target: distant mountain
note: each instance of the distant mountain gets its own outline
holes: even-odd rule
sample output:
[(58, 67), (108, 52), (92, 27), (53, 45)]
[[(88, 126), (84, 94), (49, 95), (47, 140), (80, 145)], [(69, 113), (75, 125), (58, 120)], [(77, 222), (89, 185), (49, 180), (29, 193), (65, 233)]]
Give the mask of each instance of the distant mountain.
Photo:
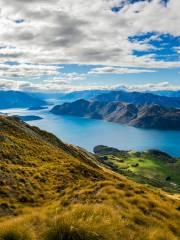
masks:
[(171, 97), (180, 98), (180, 89), (179, 91), (177, 90), (178, 91), (164, 90), (160, 90), (158, 91), (154, 91), (151, 93), (162, 96)]
[(79, 99), (84, 99), (88, 100), (97, 96), (98, 95), (110, 92), (107, 90), (82, 90), (82, 91), (64, 92), (39, 92), (27, 93), (37, 98), (39, 98), (43, 100), (50, 100), (71, 101), (75, 101)]
[(142, 128), (146, 128), (170, 130), (180, 130), (180, 110), (171, 108), (167, 108), (157, 105), (145, 105), (137, 106), (133, 104), (118, 102), (107, 102), (89, 101), (81, 99), (71, 103), (63, 103), (65, 104), (55, 106), (51, 111), (52, 113), (60, 115), (72, 115), (81, 117), (85, 117), (97, 119), (104, 119), (108, 121), (117, 123), (126, 124), (133, 126)]
[(80, 99), (84, 99), (89, 100), (95, 97), (100, 94), (110, 92), (107, 90), (82, 90), (82, 91), (64, 92), (27, 92), (27, 93), (36, 98), (38, 98), (47, 102), (49, 106), (50, 105), (55, 105), (61, 104), (64, 102), (72, 102)]
[(24, 92), (16, 91), (0, 91), (0, 100), (1, 98), (0, 105), (0, 109), (13, 108), (25, 108), (38, 107), (42, 107), (40, 106), (46, 105), (46, 102), (44, 100), (40, 100), (39, 98), (32, 96), (29, 94)]
[(60, 96), (61, 101), (62, 100), (69, 101), (75, 101), (81, 99), (83, 99), (88, 100), (97, 96), (101, 94), (107, 93), (110, 91), (106, 90), (84, 90), (82, 91), (76, 91), (68, 93), (65, 94)]
[(112, 91), (110, 92), (99, 95), (92, 99), (94, 101), (107, 102), (111, 102), (113, 101), (131, 103), (137, 105), (143, 105), (147, 104), (148, 105), (157, 104), (161, 106), (167, 107), (180, 108), (180, 98), (161, 96), (150, 93), (135, 92), (119, 91)]
[(66, 95), (66, 93), (64, 92), (26, 92), (32, 96), (35, 96), (33, 97), (38, 98), (44, 100), (54, 99), (58, 99)]

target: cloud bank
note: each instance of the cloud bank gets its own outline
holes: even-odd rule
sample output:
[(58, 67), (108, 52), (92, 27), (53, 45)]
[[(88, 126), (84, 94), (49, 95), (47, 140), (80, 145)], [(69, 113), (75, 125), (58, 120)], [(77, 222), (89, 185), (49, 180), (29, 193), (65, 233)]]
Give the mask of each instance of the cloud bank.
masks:
[[(11, 84), (16, 88), (24, 89), (29, 88), (33, 89), (40, 88), (45, 90), (50, 89), (54, 89), (54, 84), (59, 90), (64, 83), (64, 89), (67, 88), (67, 81), (82, 80), (86, 78), (85, 74), (70, 73), (60, 76), (61, 64), (82, 64), (104, 66), (106, 67), (96, 67), (88, 73), (89, 75), (110, 74), (133, 74), (157, 71), (151, 69), (166, 68), (176, 68), (180, 67), (180, 27), (180, 13), (179, 15), (180, 4), (179, 0), (112, 0), (91, 0), (87, 1), (81, 0), (33, 0), (29, 1), (21, 0), (0, 0), (0, 69), (1, 85), (3, 89), (3, 83)], [(40, 84), (27, 82), (22, 78), (30, 78), (34, 79), (42, 77), (48, 78)], [(19, 84), (13, 78), (20, 78)]]
[[(0, 0), (0, 27), (1, 31), (0, 38), (0, 61), (13, 61), (43, 64), (66, 63), (95, 64), (101, 64), (105, 65), (155, 68), (174, 67), (180, 67), (180, 61), (157, 61), (151, 54), (137, 57), (133, 54), (133, 50), (149, 50), (153, 47), (145, 42), (131, 42), (128, 38), (134, 35), (150, 32), (155, 32), (159, 34), (170, 34), (174, 36), (180, 36), (180, 28), (176, 27), (180, 25), (180, 13), (179, 15), (180, 4), (180, 0), (170, 0), (166, 5), (164, 1), (158, 0), (147, 1), (109, 0), (93, 0), (89, 1), (77, 0), (53, 0), (49, 1), (45, 0), (30, 1), (16, 0)], [(120, 11), (113, 11), (114, 7), (122, 7)]]
[(95, 68), (90, 71), (89, 74), (97, 75), (98, 74), (132, 74), (143, 73), (152, 72), (156, 72), (155, 70), (143, 69), (126, 68), (112, 67), (106, 66), (108, 67), (105, 67)]
[(109, 85), (107, 84), (102, 86), (97, 84), (82, 86), (84, 85), (77, 86), (68, 84), (68, 82), (61, 79), (58, 79), (54, 78), (56, 79), (51, 79), (43, 82), (41, 83), (34, 83), (26, 81), (19, 81), (3, 79), (0, 80), (0, 89), (3, 90), (13, 90), (30, 92), (34, 91), (35, 92), (70, 92), (74, 91), (91, 90), (118, 90), (120, 89), (130, 91), (141, 91), (139, 92), (148, 91), (167, 90), (176, 91), (180, 91), (180, 86), (175, 86), (169, 83), (170, 82), (155, 83), (151, 83), (135, 85), (119, 84), (113, 85)]

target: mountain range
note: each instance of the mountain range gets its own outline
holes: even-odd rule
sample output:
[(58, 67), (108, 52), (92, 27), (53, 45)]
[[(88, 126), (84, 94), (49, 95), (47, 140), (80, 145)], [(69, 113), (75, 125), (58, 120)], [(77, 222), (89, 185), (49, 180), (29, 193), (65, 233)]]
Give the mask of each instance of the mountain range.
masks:
[(109, 91), (111, 90), (84, 90), (80, 91), (76, 91), (68, 93), (62, 92), (53, 93), (33, 92), (11, 91), (0, 91), (0, 98), (4, 100), (0, 104), (0, 109), (11, 108), (38, 108), (47, 105), (47, 101), (51, 103), (59, 101), (69, 101), (67, 102), (75, 101), (81, 99), (96, 101), (119, 101), (141, 105), (148, 104), (148, 105), (152, 104), (156, 104), (167, 107), (180, 108), (180, 97), (178, 91), (159, 91), (150, 93), (140, 92), (130, 92), (123, 90)]
[[(180, 130), (180, 110), (171, 108), (167, 108), (157, 105), (139, 105), (139, 106), (129, 103), (118, 102), (96, 101), (89, 101), (81, 99), (71, 103), (63, 103), (65, 104), (55, 106), (51, 111), (53, 113), (59, 115), (71, 115), (80, 117), (84, 117), (98, 119), (104, 119), (108, 121), (113, 122), (124, 124), (127, 124), (131, 126), (142, 128), (147, 128), (169, 130)], [(96, 99), (103, 99), (105, 98), (98, 97)]]
[[(80, 99), (91, 100), (97, 96), (108, 93), (112, 93), (112, 92), (112, 90), (103, 90), (99, 89), (101, 90), (86, 90), (67, 92), (59, 92), (51, 93), (45, 92), (47, 93), (39, 92), (27, 93), (37, 98), (39, 98), (45, 100), (50, 100), (54, 99), (62, 101), (75, 101)], [(171, 107), (173, 103), (174, 100), (179, 107), (179, 100), (175, 99), (173, 98), (180, 98), (180, 91), (169, 91), (165, 90), (157, 91), (150, 91), (149, 89), (149, 92), (140, 92), (140, 96), (146, 99), (142, 102), (147, 101), (147, 103), (154, 103), (159, 104), (165, 106), (169, 106), (169, 104), (166, 102), (170, 100), (170, 105)], [(131, 97), (131, 95), (137, 95), (136, 92), (127, 91), (126, 89), (118, 89), (117, 87), (117, 89), (113, 91), (113, 92), (117, 92), (122, 95), (122, 101), (125, 96), (127, 97), (124, 99), (132, 102), (130, 103), (134, 103), (134, 99), (135, 100), (139, 102), (139, 100), (137, 100), (137, 96)]]
[(36, 107), (40, 107), (44, 105), (46, 105), (46, 103), (45, 101), (40, 99), (37, 97), (35, 97), (30, 94), (24, 92), (18, 91), (0, 91), (0, 100), (1, 98), (0, 105), (0, 109), (13, 108), (25, 108)]
[(160, 240), (158, 239), (174, 240), (179, 238), (180, 234), (179, 228), (180, 210), (178, 199), (176, 195), (171, 195), (158, 189), (142, 184), (137, 183), (118, 173), (113, 172), (110, 168), (101, 163), (94, 155), (80, 148), (66, 144), (50, 133), (43, 131), (36, 127), (32, 127), (15, 117), (0, 116), (0, 233), (0, 239), (5, 240), (60, 240), (58, 239), (66, 240), (118, 240), (122, 239), (135, 240)]
[(106, 93), (110, 91), (108, 90), (100, 90), (96, 89), (98, 90), (83, 90), (79, 91), (63, 92), (31, 92), (27, 92), (27, 94), (31, 94), (30, 95), (40, 99), (52, 102), (53, 100), (60, 101), (74, 101), (82, 98), (88, 100), (99, 95), (103, 93)]
[(180, 98), (180, 90), (173, 90), (175, 91), (171, 90), (158, 90), (160, 91), (157, 90), (155, 91), (150, 92), (156, 95), (164, 96), (169, 97), (175, 97)]
[(155, 104), (166, 107), (175, 108), (180, 108), (180, 98), (178, 97), (170, 97), (157, 95), (150, 93), (135, 92), (119, 91), (111, 91), (108, 93), (101, 94), (92, 99), (93, 101), (106, 102), (111, 102), (113, 101), (118, 102), (122, 102), (131, 103), (137, 105), (151, 105)]
[(61, 100), (66, 101), (75, 101), (81, 99), (89, 100), (101, 94), (107, 93), (110, 91), (106, 90), (85, 90), (81, 91), (76, 91), (68, 93), (65, 94), (60, 97)]

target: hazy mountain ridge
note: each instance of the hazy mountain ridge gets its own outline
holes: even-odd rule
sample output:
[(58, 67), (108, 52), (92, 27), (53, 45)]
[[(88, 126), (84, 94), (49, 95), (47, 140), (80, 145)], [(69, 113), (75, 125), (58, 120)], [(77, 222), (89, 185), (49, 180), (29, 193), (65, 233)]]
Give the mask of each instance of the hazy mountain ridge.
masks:
[(92, 99), (94, 101), (110, 102), (114, 101), (119, 102), (124, 102), (131, 103), (137, 105), (151, 105), (155, 104), (166, 107), (171, 108), (180, 108), (180, 98), (178, 97), (171, 97), (156, 95), (152, 93), (135, 92), (119, 91), (111, 91), (111, 92), (103, 94), (101, 94)]
[(18, 91), (0, 91), (0, 100), (1, 98), (0, 105), (0, 109), (13, 108), (25, 108), (36, 107), (40, 107), (44, 105), (46, 105), (46, 103), (45, 101), (40, 99), (37, 97), (32, 96), (29, 94), (24, 92)]
[(88, 100), (99, 95), (103, 93), (106, 93), (110, 91), (111, 90), (100, 90), (96, 89), (98, 90), (81, 90), (77, 91), (63, 92), (28, 92), (27, 93), (35, 97), (39, 98), (43, 100), (51, 100), (55, 99), (57, 102), (57, 100), (62, 101), (75, 101), (82, 98)]
[(145, 128), (149, 128), (169, 130), (169, 129), (176, 130), (180, 130), (180, 110), (171, 108), (165, 108), (161, 106), (157, 105), (147, 105), (137, 106), (133, 104), (119, 102), (115, 102), (87, 101), (82, 99), (71, 103), (63, 103), (65, 104), (55, 106), (51, 111), (52, 113), (62, 115), (72, 115), (81, 117), (85, 117), (99, 119), (104, 119), (111, 122), (126, 124), (136, 127)]
[(75, 101), (81, 99), (83, 99), (88, 100), (97, 96), (101, 94), (107, 93), (110, 91), (106, 90), (85, 90), (81, 91), (76, 91), (68, 93), (67, 93), (63, 96), (59, 98), (65, 101), (67, 100), (70, 101)]
[(152, 91), (153, 94), (163, 96), (169, 97), (180, 98), (180, 90), (173, 90), (175, 91), (171, 90), (159, 90), (155, 91)]

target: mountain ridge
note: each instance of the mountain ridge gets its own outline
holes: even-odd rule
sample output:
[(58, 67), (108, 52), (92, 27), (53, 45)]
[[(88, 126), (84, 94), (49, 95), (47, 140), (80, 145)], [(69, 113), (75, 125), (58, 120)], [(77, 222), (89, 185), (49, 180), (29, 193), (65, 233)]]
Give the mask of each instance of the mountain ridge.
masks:
[(20, 91), (2, 91), (1, 89), (0, 93), (0, 97), (2, 100), (0, 103), (0, 109), (15, 108), (23, 108), (38, 107), (42, 107), (40, 106), (46, 105), (46, 103), (45, 101), (38, 98), (30, 95), (30, 94)]
[(85, 117), (99, 119), (104, 119), (108, 121), (117, 123), (126, 124), (136, 127), (145, 128), (159, 129), (168, 130), (180, 130), (180, 110), (171, 108), (167, 108), (157, 105), (147, 105), (137, 106), (131, 103), (115, 102), (88, 101), (83, 99), (81, 99), (71, 103), (65, 103), (61, 105), (58, 105), (51, 109), (51, 112), (58, 115), (72, 115), (80, 117)]
[(120, 102), (124, 102), (131, 103), (135, 105), (151, 105), (156, 104), (164, 107), (171, 108), (180, 108), (180, 98), (178, 97), (170, 97), (158, 95), (152, 93), (138, 92), (118, 91), (110, 91), (112, 92), (101, 94), (99, 95), (94, 98), (90, 99), (93, 101), (111, 102), (113, 101)]

